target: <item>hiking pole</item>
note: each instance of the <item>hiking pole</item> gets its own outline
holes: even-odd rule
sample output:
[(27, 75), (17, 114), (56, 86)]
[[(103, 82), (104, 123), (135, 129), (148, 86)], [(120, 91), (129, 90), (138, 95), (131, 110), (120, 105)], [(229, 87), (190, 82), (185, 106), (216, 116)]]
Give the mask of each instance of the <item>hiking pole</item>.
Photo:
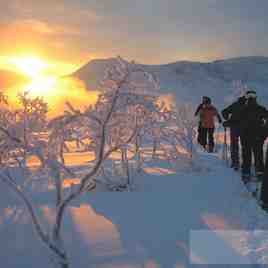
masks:
[(230, 145), (230, 144), (227, 140), (228, 140), (227, 137), (228, 137), (227, 133), (228, 133), (230, 138), (230, 128), (227, 129), (226, 127), (226, 157), (225, 156), (226, 160), (226, 164), (228, 168), (230, 165), (230, 154), (231, 156), (230, 148), (231, 150)]
[(228, 159), (227, 144), (227, 138), (226, 127), (224, 127), (224, 142), (223, 151), (222, 158), (225, 162), (226, 160), (227, 166), (228, 164)]
[(220, 144), (220, 131), (221, 125), (218, 125), (217, 129), (216, 127), (216, 131), (215, 146), (215, 152), (219, 152), (218, 151)]
[[(230, 144), (230, 140), (228, 144), (227, 137), (227, 133), (226, 135), (226, 163), (227, 167), (230, 167), (230, 161), (231, 151), (230, 151), (231, 149)], [(230, 137), (230, 127), (229, 129), (229, 133), (228, 131), (226, 128), (226, 133), (228, 132)]]
[(222, 154), (222, 160), (225, 160), (225, 156), (226, 144), (226, 129), (224, 126), (224, 140)]

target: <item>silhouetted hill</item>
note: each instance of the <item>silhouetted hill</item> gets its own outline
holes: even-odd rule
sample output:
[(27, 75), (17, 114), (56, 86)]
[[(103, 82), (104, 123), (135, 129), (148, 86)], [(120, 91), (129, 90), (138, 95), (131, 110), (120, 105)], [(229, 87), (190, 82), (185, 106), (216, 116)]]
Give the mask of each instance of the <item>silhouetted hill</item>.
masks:
[[(160, 65), (147, 65), (137, 64), (147, 71), (154, 73), (159, 78), (163, 94), (173, 93), (176, 97), (177, 101), (182, 102), (191, 102), (195, 104), (200, 101), (201, 96), (206, 95), (211, 96), (215, 103), (221, 106), (233, 95), (233, 81), (240, 80), (249, 87), (257, 91), (260, 102), (268, 105), (268, 75), (268, 57), (255, 57), (244, 57), (221, 60), (206, 63), (185, 61), (180, 61), (168, 64)], [(99, 88), (98, 83), (104, 74), (104, 70), (117, 61), (114, 57), (109, 59), (99, 59), (91, 61), (71, 75), (80, 79), (86, 83), (88, 89), (94, 89)]]

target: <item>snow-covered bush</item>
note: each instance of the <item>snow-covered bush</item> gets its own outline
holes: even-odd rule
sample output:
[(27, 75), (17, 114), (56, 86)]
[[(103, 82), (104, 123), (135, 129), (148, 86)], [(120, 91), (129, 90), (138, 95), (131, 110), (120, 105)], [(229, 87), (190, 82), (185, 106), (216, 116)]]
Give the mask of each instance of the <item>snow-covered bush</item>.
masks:
[[(135, 65), (127, 63), (118, 57), (118, 61), (107, 70), (104, 78), (101, 83), (102, 92), (99, 96), (98, 100), (94, 106), (90, 106), (83, 112), (74, 109), (71, 104), (68, 104), (68, 111), (65, 115), (65, 119), (73, 124), (76, 123), (77, 128), (84, 132), (83, 136), (91, 143), (86, 147), (93, 152), (97, 159), (100, 145), (102, 141), (100, 138), (104, 134), (104, 151), (102, 167), (96, 179), (101, 185), (106, 185), (108, 189), (119, 190), (125, 189), (130, 190), (132, 178), (140, 166), (134, 159), (140, 159), (139, 154), (139, 140), (148, 125), (153, 114), (157, 112), (156, 98), (159, 90), (158, 80)], [(105, 122), (105, 134), (100, 127)], [(64, 123), (65, 128), (69, 125)]]
[[(159, 82), (154, 76), (146, 72), (138, 65), (128, 63), (118, 57), (118, 61), (107, 69), (101, 84), (101, 92), (96, 103), (82, 110), (75, 109), (71, 103), (66, 103), (66, 111), (58, 117), (48, 121), (47, 116), (47, 104), (40, 98), (30, 99), (27, 93), (18, 96), (21, 107), (15, 111), (10, 109), (4, 96), (0, 96), (2, 113), (0, 131), (1, 139), (0, 148), (6, 158), (1, 162), (0, 179), (10, 186), (21, 198), (29, 211), (35, 228), (39, 237), (51, 251), (60, 267), (67, 268), (69, 263), (61, 234), (61, 228), (65, 210), (71, 202), (83, 194), (94, 189), (100, 185), (105, 186), (106, 189), (114, 191), (131, 191), (135, 177), (139, 175), (145, 162), (156, 158), (162, 161), (178, 159), (178, 155), (186, 152), (192, 157), (193, 153), (194, 123), (190, 115), (194, 112), (187, 106), (179, 107), (174, 110), (169, 110), (160, 105), (157, 101), (159, 94)], [(50, 231), (45, 231), (35, 211), (35, 206), (29, 199), (23, 180), (31, 180), (35, 177), (47, 177), (55, 190), (55, 218)], [(68, 145), (69, 141), (76, 141), (77, 147), (81, 146), (93, 156), (89, 159), (88, 164), (82, 171), (65, 165), (65, 156), (70, 149)], [(80, 183), (72, 187), (70, 191), (64, 189), (64, 179), (66, 175), (79, 179)], [(34, 171), (27, 164), (28, 156), (36, 156), (40, 162), (39, 169)], [(9, 159), (17, 160), (11, 165)], [(13, 174), (16, 168), (16, 178)]]
[(150, 128), (148, 134), (148, 138), (151, 138), (153, 142), (153, 147), (152, 158), (155, 159), (157, 155), (156, 152), (160, 150), (165, 155), (162, 155), (162, 159), (166, 159), (170, 161), (175, 161), (179, 160), (182, 156), (187, 158), (192, 159), (196, 149), (195, 146), (196, 142), (197, 130), (197, 122), (194, 116), (194, 110), (191, 104), (178, 104), (175, 106), (173, 106), (169, 109), (162, 105), (158, 108), (157, 113), (155, 113), (153, 119), (153, 123)]
[[(109, 180), (102, 181), (114, 190), (120, 190), (120, 186), (129, 189), (131, 181), (130, 175), (129, 156), (130, 148), (137, 144), (138, 136), (150, 117), (157, 109), (155, 103), (158, 87), (158, 83), (154, 77), (133, 65), (126, 64), (123, 60), (118, 59), (118, 63), (108, 70), (102, 84), (103, 93), (99, 95), (97, 103), (83, 111), (75, 110), (71, 104), (67, 104), (67, 111), (61, 116), (48, 123), (46, 119), (47, 106), (39, 99), (30, 99), (26, 93), (19, 96), (22, 108), (13, 112), (8, 110), (4, 119), (7, 123), (1, 125), (2, 140), (6, 144), (14, 145), (14, 149), (6, 146), (6, 151), (22, 151), (20, 157), (16, 156), (19, 161), (11, 166), (6, 161), (1, 165), (0, 178), (4, 182), (20, 196), (28, 210), (37, 233), (39, 237), (54, 255), (59, 266), (66, 268), (69, 262), (61, 235), (61, 229), (64, 213), (70, 202), (86, 192), (95, 189), (97, 181), (105, 178), (100, 173), (107, 174), (111, 154), (120, 152), (122, 157), (120, 159), (123, 172), (120, 176), (127, 181), (116, 185), (113, 180), (116, 179), (108, 174)], [(45, 231), (35, 211), (35, 207), (24, 188), (14, 176), (13, 168), (18, 167), (22, 172), (18, 176), (25, 178), (32, 176), (32, 171), (26, 165), (28, 155), (37, 156), (41, 163), (39, 172), (40, 176), (45, 173), (50, 177), (55, 189), (55, 218), (50, 232)], [(64, 165), (64, 149), (68, 149), (65, 143), (74, 131), (90, 142), (86, 148), (94, 153), (94, 160), (89, 162), (88, 169), (82, 174), (76, 174)], [(80, 184), (72, 188), (72, 191), (64, 191), (63, 181), (64, 172), (80, 178)], [(21, 166), (21, 157), (24, 161)]]
[(27, 156), (31, 155), (35, 155), (39, 158), (40, 154), (36, 155), (36, 149), (36, 148), (40, 146), (40, 132), (46, 130), (47, 118), (47, 114), (48, 110), (47, 105), (42, 98), (30, 98), (27, 92), (22, 94), (18, 95), (19, 108), (15, 110), (9, 107), (7, 98), (4, 97), (5, 101), (1, 102), (1, 114), (0, 118), (1, 124), (0, 128), (1, 142), (0, 148), (2, 153), (1, 156), (7, 160), (11, 160), (19, 162), (20, 165), (26, 167)]
[(175, 134), (177, 144), (176, 148), (182, 148), (189, 154), (190, 158), (192, 158), (196, 151), (195, 144), (196, 144), (197, 132), (197, 121), (195, 117), (194, 116), (194, 109), (192, 105), (190, 104), (180, 104), (178, 105), (177, 105), (174, 112), (175, 112), (175, 116), (176, 136)]

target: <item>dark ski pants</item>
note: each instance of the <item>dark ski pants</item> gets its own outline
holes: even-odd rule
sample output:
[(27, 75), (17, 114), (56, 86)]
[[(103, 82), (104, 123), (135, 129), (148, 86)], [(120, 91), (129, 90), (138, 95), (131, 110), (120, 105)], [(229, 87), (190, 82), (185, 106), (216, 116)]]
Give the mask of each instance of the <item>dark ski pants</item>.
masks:
[(268, 205), (268, 147), (266, 150), (266, 154), (265, 167), (263, 179), (261, 193), (261, 201), (266, 205)]
[(251, 172), (252, 157), (252, 153), (254, 154), (255, 170), (257, 172), (262, 172), (264, 171), (263, 152), (263, 147), (264, 141), (262, 138), (249, 136), (245, 135), (241, 135), (242, 155), (243, 162), (242, 167), (242, 173), (245, 174), (250, 174)]
[(204, 147), (205, 148), (208, 143), (209, 145), (209, 151), (213, 151), (214, 147), (214, 128), (204, 128), (200, 126), (199, 125), (198, 132), (198, 143)]
[(239, 151), (239, 139), (240, 133), (239, 128), (235, 127), (230, 127), (230, 146), (231, 154), (232, 166), (238, 167), (240, 162)]

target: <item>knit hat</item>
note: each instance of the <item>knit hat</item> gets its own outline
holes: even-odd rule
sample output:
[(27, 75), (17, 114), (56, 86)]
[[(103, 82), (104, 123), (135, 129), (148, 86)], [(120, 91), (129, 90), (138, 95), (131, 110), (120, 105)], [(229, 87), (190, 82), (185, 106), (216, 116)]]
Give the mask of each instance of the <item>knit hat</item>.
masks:
[(203, 102), (209, 104), (211, 104), (211, 98), (207, 96), (203, 96), (202, 99)]
[(247, 91), (245, 96), (247, 99), (252, 98), (257, 98), (257, 96), (256, 91), (252, 90), (248, 90), (250, 91)]

